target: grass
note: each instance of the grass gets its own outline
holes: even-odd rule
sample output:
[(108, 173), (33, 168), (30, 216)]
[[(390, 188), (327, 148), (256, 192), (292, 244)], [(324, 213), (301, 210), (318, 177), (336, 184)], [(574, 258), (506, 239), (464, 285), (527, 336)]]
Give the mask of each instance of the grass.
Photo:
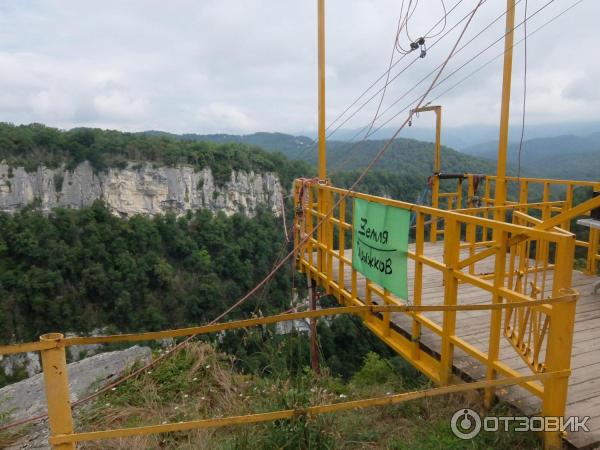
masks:
[[(416, 379), (405, 379), (394, 365), (372, 353), (368, 354), (362, 367), (348, 383), (327, 374), (316, 376), (307, 370), (292, 378), (239, 373), (235, 369), (235, 358), (217, 351), (209, 344), (198, 342), (160, 366), (104, 395), (97, 401), (81, 410), (78, 416), (78, 429), (87, 431), (175, 422), (201, 418), (220, 417), (324, 404), (383, 395), (414, 389)], [(259, 424), (180, 432), (79, 444), (84, 449), (236, 449), (398, 449), (533, 449), (542, 446), (537, 436), (530, 433), (482, 433), (471, 441), (462, 441), (452, 434), (449, 421), (455, 410), (466, 407), (482, 411), (479, 393), (470, 392), (462, 395), (453, 395), (413, 401), (387, 407), (363, 409), (313, 417), (302, 416), (292, 419)], [(514, 414), (507, 405), (499, 404), (490, 414)], [(419, 389), (430, 387), (427, 381), (419, 379)]]
[[(22, 426), (12, 430), (8, 430), (4, 432), (0, 432), (0, 448), (4, 448), (16, 442), (22, 437), (27, 434), (31, 427), (29, 426)], [(6, 424), (12, 421), (11, 416), (11, 411), (4, 409), (0, 398), (0, 425)]]

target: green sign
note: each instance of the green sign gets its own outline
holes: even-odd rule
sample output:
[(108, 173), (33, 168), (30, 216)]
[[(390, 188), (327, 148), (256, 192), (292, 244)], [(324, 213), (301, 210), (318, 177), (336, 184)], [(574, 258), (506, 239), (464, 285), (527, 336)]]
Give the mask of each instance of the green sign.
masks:
[(408, 300), (407, 273), (407, 256), (410, 219), (410, 214), (409, 210), (393, 207), (356, 198), (354, 202), (353, 213), (353, 243), (352, 264), (353, 268), (375, 283), (381, 286), (402, 299)]

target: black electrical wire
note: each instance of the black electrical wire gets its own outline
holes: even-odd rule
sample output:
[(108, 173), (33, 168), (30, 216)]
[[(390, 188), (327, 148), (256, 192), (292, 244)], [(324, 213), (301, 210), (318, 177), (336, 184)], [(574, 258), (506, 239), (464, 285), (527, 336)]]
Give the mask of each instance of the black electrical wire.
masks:
[[(329, 124), (326, 129), (327, 131), (359, 102), (363, 97), (385, 77), (388, 72), (387, 70), (373, 82), (343, 111), (332, 121)], [(447, 20), (446, 17), (452, 13), (464, 0), (458, 0), (449, 10), (445, 11), (445, 15), (436, 22), (430, 29), (428, 33), (435, 29), (442, 21)], [(380, 93), (381, 93), (383, 88), (381, 88), (365, 102), (359, 106), (357, 110), (352, 113), (352, 117), (361, 110)], [(310, 151), (316, 150), (316, 144), (303, 148), (300, 154), (295, 157), (298, 159), (302, 159)], [(432, 45), (432, 46), (438, 43), (441, 39), (445, 37), (461, 23), (468, 18), (470, 12), (459, 20), (454, 26)], [(415, 62), (420, 58), (416, 57), (409, 65), (394, 76), (394, 78), (386, 83), (386, 86), (398, 78), (398, 76), (406, 71)], [(392, 64), (392, 69), (403, 60), (406, 55), (403, 55)], [(330, 138), (334, 133), (338, 131), (340, 127), (338, 126), (326, 136)], [(483, 3), (484, 3), (488, 0), (484, 0)]]
[[(432, 99), (429, 102), (434, 102), (482, 70), (493, 62), (504, 56), (505, 50), (495, 56), (466, 76), (444, 91)], [(553, 22), (584, 1), (585, 0), (578, 0), (571, 5), (560, 12), (528, 34), (529, 38), (539, 31)], [(410, 108), (410, 106), (406, 106), (383, 124), (373, 131), (373, 134), (377, 132), (391, 121)], [(518, 45), (524, 42), (524, 38), (514, 43), (513, 48)], [(444, 81), (448, 79), (447, 77), (438, 83), (436, 87), (440, 85)], [(528, 17), (531, 19), (532, 15)]]
[[(396, 113), (382, 124), (373, 130), (369, 135), (364, 137), (356, 143), (351, 142), (364, 132), (367, 126), (362, 128), (351, 138), (349, 148), (346, 149), (347, 157), (335, 166), (332, 175), (338, 172), (348, 161), (351, 155), (350, 152), (369, 137), (375, 134), (401, 114), (407, 111), (414, 102), (413, 101)], [(506, 32), (503, 35), (482, 50), (436, 84), (436, 88), (453, 76), (477, 58), (487, 51), (506, 36)], [(446, 93), (450, 91), (494, 61), (504, 55), (504, 51), (480, 67), (463, 79), (430, 101), (434, 102)], [(583, 1), (579, 0), (574, 3), (552, 18), (545, 22), (528, 35), (531, 36), (560, 17)], [(555, 1), (551, 0), (545, 4), (514, 27), (512, 31), (519, 27), (534, 17)], [(407, 91), (380, 115), (381, 117), (411, 91)], [(475, 38), (482, 33), (506, 13), (503, 13), (476, 35)], [(433, 73), (430, 72), (413, 86), (415, 87), (423, 83)], [(520, 44), (526, 38), (523, 38), (512, 46)], [(470, 41), (461, 48), (463, 48), (471, 42)], [(519, 3), (519, 0), (515, 6)]]
[(524, 137), (526, 114), (527, 83), (527, 24), (527, 14), (528, 0), (525, 0), (524, 11), (525, 22), (524, 25), (524, 61), (523, 84), (522, 118), (520, 139), (518, 151), (518, 160), (517, 177), (520, 183), (521, 169), (521, 161), (523, 141)]
[[(381, 93), (384, 88), (382, 87), (363, 103), (352, 113), (332, 130), (327, 136), (329, 138), (358, 113), (363, 108)], [(430, 50), (432, 48), (443, 39), (464, 21), (470, 16), (467, 14), (430, 46)], [(394, 81), (420, 59), (418, 55), (405, 67), (394, 75), (389, 81), (388, 85)], [(362, 134), (369, 125), (365, 125), (351, 140), (352, 141), (358, 137), (358, 135)], [(421, 80), (421, 82), (434, 73), (435, 69), (427, 75), (426, 78)], [(501, 14), (496, 20), (498, 20), (505, 14)], [(390, 109), (389, 107), (381, 114), (383, 114)], [(463, 45), (459, 51), (466, 47)], [(482, 4), (487, 2), (484, 0)], [(479, 33), (480, 35), (485, 29)], [(493, 23), (487, 26), (492, 26)]]

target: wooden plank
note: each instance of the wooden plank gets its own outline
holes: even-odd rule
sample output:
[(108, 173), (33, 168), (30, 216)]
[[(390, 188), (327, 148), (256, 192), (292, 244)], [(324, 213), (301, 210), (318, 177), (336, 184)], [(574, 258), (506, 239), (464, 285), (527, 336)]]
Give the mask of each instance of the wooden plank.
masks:
[[(571, 445), (582, 448), (600, 443), (600, 296), (593, 296), (593, 286), (600, 279), (574, 270), (572, 286), (580, 292), (576, 313), (572, 360), (572, 375), (569, 381), (569, 396), (567, 406), (567, 415), (588, 415), (593, 417), (591, 433), (572, 433), (567, 437)], [(458, 314), (456, 336), (477, 348), (487, 352), (490, 324), (490, 313), (486, 311), (469, 311)], [(443, 272), (424, 264), (422, 291), (422, 305), (444, 304)], [(526, 413), (534, 413), (540, 409), (540, 400), (518, 386), (498, 390), (502, 398), (520, 408)], [(454, 366), (466, 376), (478, 381), (485, 376), (485, 368), (476, 360), (457, 348), (455, 352)], [(471, 285), (460, 283), (458, 290), (458, 303), (463, 304), (491, 303), (491, 293)], [(529, 368), (507, 339), (502, 338), (499, 360), (508, 366), (525, 374), (530, 373)], [(423, 325), (421, 343), (435, 354), (440, 352), (441, 338)], [(435, 243), (425, 243), (424, 256), (439, 261), (443, 260), (443, 240)], [(410, 333), (413, 321), (410, 315), (395, 312), (390, 319), (405, 332)], [(488, 258), (476, 263), (476, 274), (493, 272), (494, 258)], [(409, 303), (413, 292), (414, 261), (410, 260), (408, 267)], [(359, 297), (364, 298), (366, 280), (362, 275), (357, 274), (357, 288)], [(429, 312), (422, 315), (440, 326), (442, 321), (442, 313)], [(550, 295), (554, 275), (550, 270), (545, 277), (545, 294)], [(352, 268), (345, 264), (344, 272), (345, 286), (351, 286)], [(375, 303), (384, 303), (382, 298), (373, 292), (372, 297)], [(334, 256), (334, 268), (335, 280), (339, 275), (337, 260)], [(462, 248), (461, 259), (469, 256), (469, 248)], [(351, 260), (351, 249), (347, 249), (344, 254)], [(529, 273), (529, 281), (535, 280), (535, 274)], [(542, 283), (542, 277), (538, 275), (537, 283)]]

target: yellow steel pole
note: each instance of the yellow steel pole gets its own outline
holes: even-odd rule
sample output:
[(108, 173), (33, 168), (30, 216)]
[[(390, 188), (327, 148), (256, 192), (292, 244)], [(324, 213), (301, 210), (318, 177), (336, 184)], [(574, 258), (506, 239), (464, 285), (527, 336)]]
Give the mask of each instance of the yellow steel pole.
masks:
[[(515, 0), (507, 0), (505, 34), (505, 46), (502, 91), (502, 96), (497, 168), (497, 174), (495, 182), (495, 196), (494, 207), (501, 207), (505, 205), (507, 196), (506, 187), (506, 175), (511, 87), (512, 77), (512, 71), (515, 13)], [(491, 324), (488, 354), (489, 361), (486, 373), (487, 380), (494, 379), (496, 375), (492, 365), (498, 359), (499, 347), (501, 314), (491, 314), (490, 320)], [(496, 287), (503, 284), (506, 259), (506, 243), (502, 241), (502, 249), (496, 254), (496, 273), (494, 283)], [(493, 400), (494, 390), (490, 388), (485, 390), (484, 401), (486, 408), (490, 408)], [(495, 228), (492, 233), (492, 239), (497, 242), (506, 240), (506, 235)], [(494, 213), (494, 220), (505, 221), (505, 211), (501, 208), (497, 208)], [(492, 303), (502, 303), (504, 298), (494, 293)], [(503, 270), (498, 270), (501, 265)]]
[[(498, 361), (500, 349), (500, 339), (502, 316), (502, 311), (498, 310), (493, 310), (490, 316), (490, 328), (488, 350), (488, 362), (486, 370), (486, 380), (493, 380), (496, 376), (496, 372), (493, 365)], [(494, 269), (494, 287), (497, 292), (500, 288), (504, 287), (506, 267), (508, 232), (498, 232), (498, 250), (496, 251)], [(494, 398), (494, 388), (486, 388), (484, 395), (484, 404), (487, 409), (491, 408)], [(493, 293), (492, 300), (492, 304), (502, 303), (503, 299), (499, 294)]]
[[(546, 357), (546, 370), (550, 372), (559, 368), (566, 371), (566, 375), (561, 377), (554, 377), (544, 382), (544, 390), (542, 408), (542, 415), (548, 417), (560, 417), (565, 415), (569, 379), (568, 375), (571, 364), (571, 359), (576, 306), (576, 302), (568, 305), (553, 305), (548, 330)], [(561, 295), (572, 286), (573, 263), (575, 247), (575, 236), (570, 236), (562, 239), (556, 246), (554, 277), (552, 295)], [(545, 432), (545, 449), (557, 450), (562, 448), (561, 436), (559, 432)]]
[(325, 0), (318, 0), (318, 178), (325, 181), (327, 175), (326, 164), (326, 140), (325, 129), (326, 125), (325, 104)]
[[(434, 172), (434, 176), (432, 182), (432, 207), (437, 208), (439, 207), (439, 178), (437, 175), (441, 170), (441, 106), (436, 106), (434, 110), (436, 115), (436, 132), (435, 149)], [(432, 218), (430, 242), (437, 242), (437, 218)]]
[[(59, 345), (59, 341), (64, 337), (59, 333), (50, 333), (41, 336), (39, 341), (48, 342), (55, 342), (56, 346), (52, 348), (41, 351), (41, 355), (48, 409), (48, 413), (50, 429), (50, 436), (54, 437), (58, 435), (68, 435), (73, 433), (73, 426), (70, 399), (65, 347)], [(76, 448), (74, 443), (54, 444), (54, 450), (73, 450)]]
[[(444, 261), (445, 265), (444, 278), (444, 305), (457, 305), (458, 285), (458, 280), (454, 274), (456, 268), (459, 261), (460, 243), (460, 223), (454, 218), (447, 218), (445, 222), (444, 247)], [(444, 386), (449, 384), (452, 373), (454, 350), (454, 346), (451, 339), (455, 337), (456, 323), (456, 311), (444, 311), (443, 316), (442, 336), (439, 379), (441, 385)]]
[[(440, 105), (436, 105), (434, 106), (427, 106), (414, 109), (415, 113), (431, 111), (434, 111), (436, 115), (436, 130), (435, 141), (433, 178), (431, 187), (432, 193), (432, 208), (439, 208), (439, 179), (437, 175), (441, 170), (441, 138), (442, 116), (442, 109)], [(430, 237), (430, 242), (434, 243), (437, 242), (437, 236), (438, 232), (437, 227), (437, 218), (433, 217), (431, 218)]]
[(597, 257), (596, 257), (600, 240), (600, 231), (596, 229), (590, 228), (589, 235), (589, 243), (587, 261), (587, 273), (591, 275), (596, 275), (597, 269)]
[[(318, 178), (322, 181), (326, 180), (327, 174), (326, 163), (326, 122), (325, 99), (325, 0), (318, 0), (318, 106)], [(322, 189), (318, 189), (317, 201), (318, 205), (318, 210), (321, 215), (325, 214), (328, 210), (328, 208), (326, 196)], [(317, 231), (318, 242), (328, 242), (327, 227), (321, 225)], [(321, 247), (318, 248), (319, 271), (326, 267), (326, 256)]]
[[(505, 45), (502, 94), (499, 143), (498, 150), (497, 173), (495, 188), (495, 206), (504, 206), (506, 201), (506, 177), (507, 155), (509, 124), (510, 101), (512, 74), (513, 49), (514, 37), (515, 9), (515, 0), (507, 0)], [(504, 210), (498, 209), (495, 213), (495, 220), (503, 220), (504, 214)]]

